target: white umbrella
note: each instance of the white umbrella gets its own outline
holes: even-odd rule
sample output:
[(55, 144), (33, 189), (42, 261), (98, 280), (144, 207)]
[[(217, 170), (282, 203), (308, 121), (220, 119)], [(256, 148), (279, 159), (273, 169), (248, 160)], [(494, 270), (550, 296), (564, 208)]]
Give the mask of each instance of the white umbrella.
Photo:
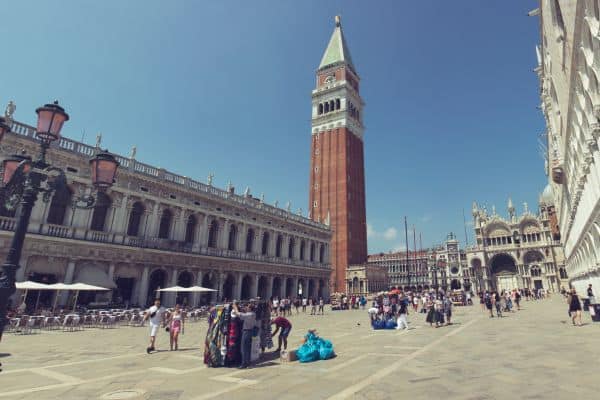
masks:
[(191, 286), (193, 287), (185, 288), (186, 290), (184, 291), (195, 292), (213, 292), (217, 291), (215, 289), (207, 288), (199, 286)]
[[(25, 290), (25, 292), (23, 295), (23, 301), (27, 299), (28, 290), (55, 290), (49, 286), (51, 285), (30, 281), (26, 281), (22, 282), (15, 282), (16, 289)], [(41, 292), (38, 292), (35, 309), (37, 310), (39, 303)]]
[(157, 291), (166, 292), (210, 292), (217, 291), (214, 289), (206, 288), (199, 286), (184, 287), (178, 286), (174, 286), (172, 287), (160, 289)]
[(172, 286), (174, 287), (170, 287), (156, 290), (159, 292), (177, 292), (184, 291), (186, 288), (179, 286)]
[(111, 290), (103, 287), (91, 285), (83, 283), (76, 283), (68, 285), (69, 289), (70, 290), (76, 290), (76, 293), (74, 302), (73, 307), (73, 311), (75, 311), (78, 298), (80, 290), (81, 291), (106, 291)]

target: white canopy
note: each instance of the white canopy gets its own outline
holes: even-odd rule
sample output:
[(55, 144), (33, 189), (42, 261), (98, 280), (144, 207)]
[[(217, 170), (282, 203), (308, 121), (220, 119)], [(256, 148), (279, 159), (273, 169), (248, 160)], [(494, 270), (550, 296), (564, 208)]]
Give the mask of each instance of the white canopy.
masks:
[(54, 284), (47, 285), (49, 286), (47, 287), (53, 290), (68, 290), (70, 289), (70, 285), (62, 283), (56, 283)]
[(206, 288), (199, 286), (186, 287), (176, 286), (172, 286), (174, 287), (170, 287), (157, 290), (163, 292), (210, 292), (217, 291), (214, 289)]
[(26, 290), (56, 290), (55, 288), (51, 287), (51, 285), (30, 281), (25, 281), (23, 282), (16, 282), (15, 285), (17, 289)]
[(75, 284), (66, 285), (69, 286), (69, 290), (86, 291), (105, 291), (110, 290), (110, 289), (98, 286), (91, 285), (83, 283), (73, 283)]
[[(99, 287), (113, 289), (117, 288), (115, 282), (111, 279), (109, 277), (106, 271), (96, 266), (92, 265), (84, 265), (78, 272), (73, 280), (76, 282), (83, 282), (89, 285), (93, 285)], [(84, 289), (87, 290), (94, 290), (92, 289)]]

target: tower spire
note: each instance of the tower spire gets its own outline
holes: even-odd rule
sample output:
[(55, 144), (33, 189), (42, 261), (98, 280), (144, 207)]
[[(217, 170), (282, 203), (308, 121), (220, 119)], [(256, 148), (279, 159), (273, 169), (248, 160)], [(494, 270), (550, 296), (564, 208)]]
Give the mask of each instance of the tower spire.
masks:
[(346, 64), (354, 71), (356, 71), (342, 30), (341, 23), (341, 19), (339, 15), (335, 15), (335, 27), (327, 47), (324, 53), (319, 66), (319, 70), (337, 64)]

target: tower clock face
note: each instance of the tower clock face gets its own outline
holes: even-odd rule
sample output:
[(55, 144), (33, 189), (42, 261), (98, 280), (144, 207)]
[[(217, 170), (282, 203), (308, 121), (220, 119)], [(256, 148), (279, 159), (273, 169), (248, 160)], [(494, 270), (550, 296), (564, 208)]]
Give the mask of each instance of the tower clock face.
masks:
[(336, 81), (335, 75), (331, 74), (333, 75), (329, 75), (325, 80), (325, 83), (328, 84), (330, 84)]

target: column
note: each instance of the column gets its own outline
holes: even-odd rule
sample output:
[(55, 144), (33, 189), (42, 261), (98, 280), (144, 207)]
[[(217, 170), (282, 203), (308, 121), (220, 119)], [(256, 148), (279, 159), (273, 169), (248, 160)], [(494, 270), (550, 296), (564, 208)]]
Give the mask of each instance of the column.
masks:
[(273, 295), (273, 281), (274, 277), (272, 276), (268, 276), (267, 279), (267, 291), (266, 289), (267, 295), (267, 299), (271, 298)]
[[(69, 260), (68, 262), (66, 271), (63, 283), (68, 284), (74, 283), (73, 282), (73, 278), (75, 267), (75, 261), (73, 260)], [(64, 307), (67, 303), (69, 292), (67, 291), (62, 291), (60, 294), (59, 301), (59, 305)]]
[(217, 243), (217, 247), (220, 249), (227, 249), (228, 241), (228, 231), (229, 221), (230, 220), (226, 219), (222, 222), (220, 222), (220, 228), (218, 234)]
[(199, 217), (197, 230), (195, 234), (195, 238), (193, 248), (193, 252), (199, 252), (202, 247), (206, 247), (207, 243), (208, 233), (208, 228), (207, 221), (208, 219), (206, 215)]
[[(115, 264), (114, 262), (110, 262), (109, 265), (108, 274), (108, 278), (110, 282), (114, 282), (114, 278)], [(113, 291), (111, 287), (111, 291), (109, 293), (108, 298), (112, 300), (113, 298), (114, 289)]]
[(248, 225), (244, 223), (241, 223), (237, 225), (238, 232), (237, 230), (238, 235), (236, 239), (235, 250), (242, 252), (245, 252), (246, 237), (247, 235)]
[(242, 290), (242, 285), (243, 275), (242, 273), (238, 273), (236, 278), (236, 282), (234, 290), (234, 299), (241, 300)]
[(257, 298), (258, 296), (258, 282), (259, 276), (258, 274), (255, 274), (251, 275), (252, 282), (252, 286), (251, 291), (250, 293), (252, 298)]
[[(176, 292), (167, 292), (166, 301), (167, 305), (174, 306), (176, 302), (177, 294)], [(173, 268), (171, 273), (172, 273), (170, 282), (169, 287), (176, 286), (178, 278), (179, 270), (175, 268)]]
[[(199, 302), (200, 294), (199, 292), (194, 292), (192, 295), (192, 299), (191, 306), (193, 307), (197, 307)], [(202, 286), (203, 273), (201, 270), (197, 270), (197, 274), (195, 286)]]
[(141, 281), (139, 286), (138, 297), (138, 305), (141, 307), (147, 307), (147, 294), (149, 287), (149, 272), (150, 266), (145, 266), (142, 273)]
[(252, 252), (255, 254), (261, 254), (262, 246), (262, 235), (263, 229), (261, 228), (256, 228), (255, 231), (255, 236), (253, 242), (253, 247)]
[(278, 233), (277, 231), (271, 231), (269, 232), (270, 236), (270, 240), (268, 250), (268, 255), (274, 257), (276, 253), (276, 245)]

